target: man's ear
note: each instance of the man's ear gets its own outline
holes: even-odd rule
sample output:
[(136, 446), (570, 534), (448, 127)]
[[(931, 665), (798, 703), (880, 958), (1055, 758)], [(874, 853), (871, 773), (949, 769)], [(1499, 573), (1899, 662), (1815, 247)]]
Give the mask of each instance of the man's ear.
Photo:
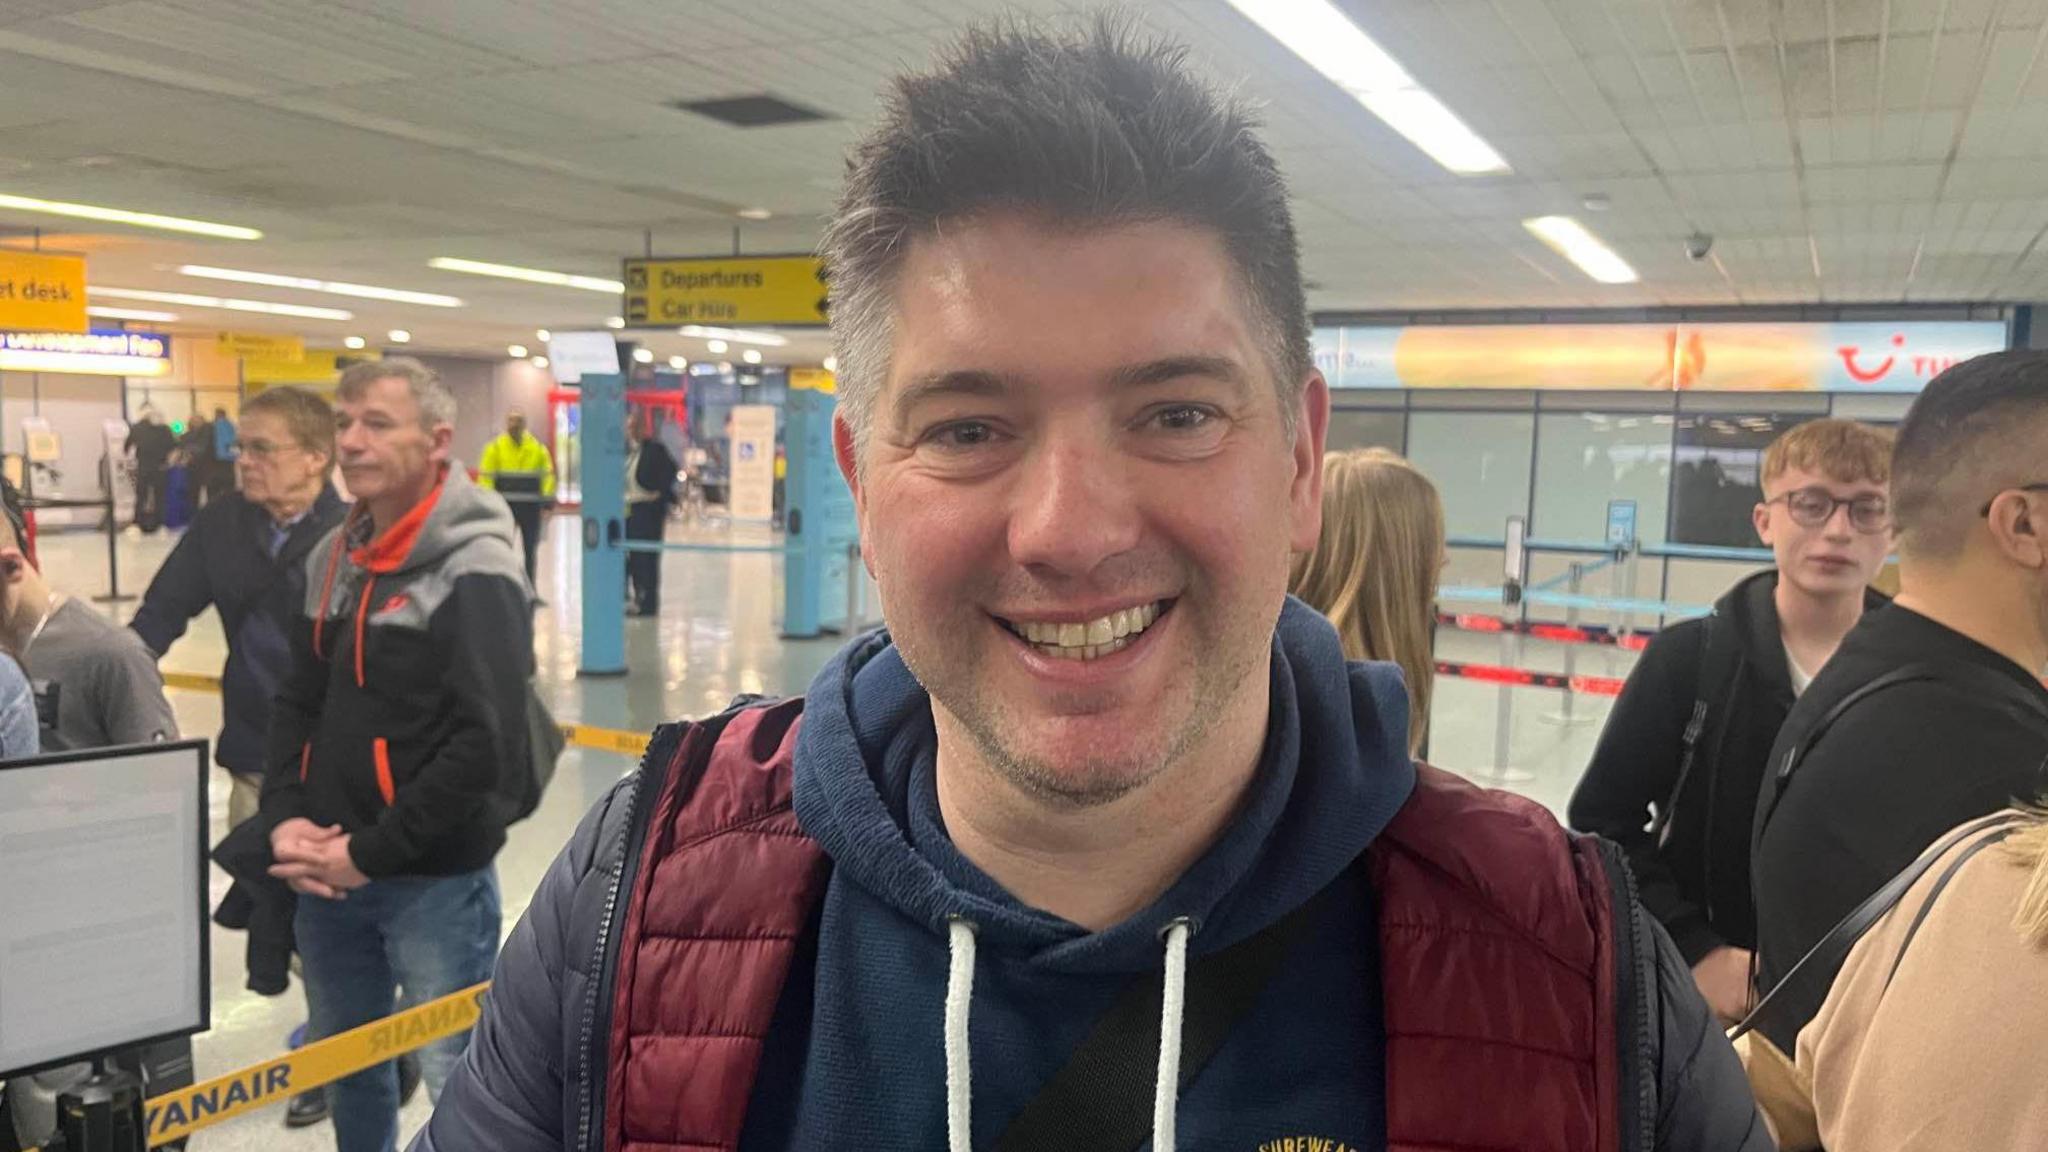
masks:
[(1320, 537), (1323, 463), (1330, 406), (1329, 387), (1320, 371), (1312, 371), (1307, 379), (1295, 412), (1296, 425), (1294, 440), (1290, 446), (1294, 472), (1290, 493), (1293, 535), (1292, 546), (1296, 552), (1312, 552)]
[(836, 411), (833, 420), (833, 448), (835, 461), (853, 496), (864, 564), (872, 578), (876, 572), (872, 557), (872, 534), (869, 529), (867, 494), (864, 487), (859, 465), (859, 448), (854, 430), (850, 427), (842, 411)]
[(2048, 568), (2048, 500), (2041, 500), (2038, 495), (2010, 489), (1993, 500), (1985, 518), (1999, 550), (2012, 561), (2031, 569)]

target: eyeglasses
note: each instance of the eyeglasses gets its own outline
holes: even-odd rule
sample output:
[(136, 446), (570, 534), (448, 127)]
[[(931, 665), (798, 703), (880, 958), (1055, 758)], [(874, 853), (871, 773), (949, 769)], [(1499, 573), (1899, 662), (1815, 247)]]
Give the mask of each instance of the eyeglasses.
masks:
[(245, 455), (259, 459), (271, 459), (288, 450), (298, 447), (295, 443), (274, 442), (263, 439), (244, 439), (239, 442), (240, 451)]
[(1886, 497), (1875, 494), (1866, 494), (1847, 499), (1837, 498), (1823, 487), (1809, 487), (1795, 490), (1767, 500), (1766, 504), (1783, 502), (1795, 523), (1805, 527), (1821, 527), (1831, 520), (1837, 508), (1848, 507), (1850, 524), (1860, 533), (1872, 534), (1884, 531), (1889, 525), (1889, 509)]
[[(2012, 486), (2001, 490), (1998, 495), (2002, 495), (2006, 491), (2022, 491), (2027, 492), (2048, 491), (2048, 482), (2037, 482)], [(1995, 495), (1980, 508), (1980, 516), (1988, 517), (1991, 509), (1999, 496)]]

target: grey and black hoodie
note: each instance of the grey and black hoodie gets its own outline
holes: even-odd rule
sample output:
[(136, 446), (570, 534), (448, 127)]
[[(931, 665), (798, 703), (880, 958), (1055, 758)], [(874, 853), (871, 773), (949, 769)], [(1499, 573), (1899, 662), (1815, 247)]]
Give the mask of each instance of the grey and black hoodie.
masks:
[(377, 536), (362, 504), (307, 556), (306, 601), (292, 628), (293, 667), (277, 697), (267, 744), (263, 813), (267, 826), (298, 816), (350, 832), (352, 861), (368, 877), (454, 874), (484, 867), (496, 856), (529, 771), (525, 712), (533, 668), (531, 593), (509, 509), (500, 497), (476, 487), (459, 466), (450, 466), (439, 486), (406, 516)]

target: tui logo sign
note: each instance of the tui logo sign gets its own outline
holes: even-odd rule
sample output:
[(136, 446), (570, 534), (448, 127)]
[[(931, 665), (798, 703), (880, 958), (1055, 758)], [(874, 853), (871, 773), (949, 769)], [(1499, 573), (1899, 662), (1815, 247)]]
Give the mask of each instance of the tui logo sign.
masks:
[(1875, 351), (1867, 354), (1861, 345), (1845, 345), (1838, 348), (1837, 353), (1850, 379), (1860, 385), (1877, 385), (1884, 382), (1896, 372), (1908, 373), (1917, 384), (1923, 384), (1946, 369), (1976, 353), (1950, 349), (1934, 354), (1916, 354), (1908, 350), (1908, 337), (1902, 333), (1894, 333), (1883, 351), (1882, 360)]

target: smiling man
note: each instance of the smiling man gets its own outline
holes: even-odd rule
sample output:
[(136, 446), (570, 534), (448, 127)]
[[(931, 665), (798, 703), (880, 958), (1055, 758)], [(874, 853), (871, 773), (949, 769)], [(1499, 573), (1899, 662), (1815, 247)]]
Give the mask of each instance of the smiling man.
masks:
[(1291, 553), (1316, 541), (1328, 386), (1315, 370), (1286, 190), (1244, 111), (1193, 80), (1182, 53), (1105, 24), (1065, 38), (1012, 29), (972, 34), (935, 72), (899, 81), (880, 125), (858, 148), (826, 243), (841, 386), (836, 438), (889, 629), (854, 641), (797, 700), (660, 730), (645, 765), (586, 819), (508, 943), (482, 1023), (417, 1149), (1074, 1149), (1448, 1146), (1503, 1149), (1767, 1148), (1739, 1068), (1670, 944), (1632, 902), (1618, 855), (1569, 835), (1532, 803), (1484, 792), (1407, 760), (1405, 691), (1389, 666), (1346, 665), (1331, 627), (1285, 595)]

